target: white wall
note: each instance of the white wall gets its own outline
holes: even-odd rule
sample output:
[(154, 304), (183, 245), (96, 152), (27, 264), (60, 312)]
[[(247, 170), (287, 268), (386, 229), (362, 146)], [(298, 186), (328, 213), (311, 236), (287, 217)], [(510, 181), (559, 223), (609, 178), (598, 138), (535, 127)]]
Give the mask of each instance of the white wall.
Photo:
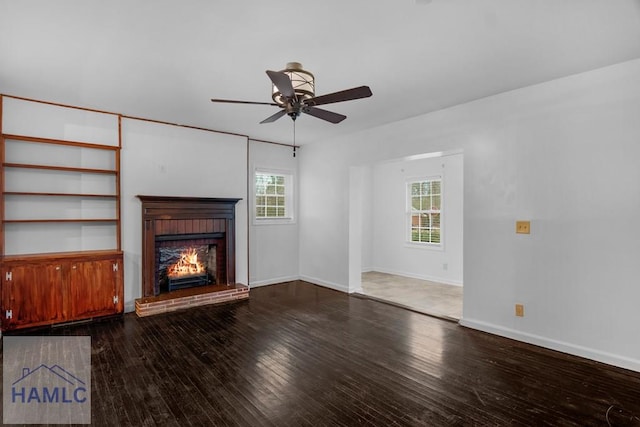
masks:
[(361, 237), (360, 241), (361, 273), (366, 272), (373, 271), (374, 259), (373, 243), (374, 237), (374, 215), (368, 214), (374, 212), (373, 172), (372, 165), (358, 167), (362, 176), (362, 184), (360, 187), (362, 205), (361, 207), (362, 215), (356, 220), (360, 222)]
[[(640, 371), (640, 341), (638, 337), (640, 289), (640, 229), (634, 225), (640, 214), (640, 143), (640, 59), (517, 90), (333, 140), (306, 146), (301, 153), (300, 275), (309, 281), (349, 291), (349, 183), (350, 167), (427, 152), (464, 150), (464, 169), (464, 325)], [(515, 220), (531, 219), (532, 235), (515, 235)], [(514, 303), (525, 304), (525, 318), (514, 317)]]
[[(310, 144), (300, 151), (300, 166), (299, 170), (300, 192), (299, 200), (300, 240), (300, 278), (307, 281), (346, 292), (353, 292), (357, 290), (358, 282), (349, 288), (349, 277), (355, 277), (359, 273), (360, 265), (350, 271), (349, 258), (350, 185), (351, 175), (350, 168), (357, 158), (357, 153), (349, 150), (356, 144), (351, 144), (347, 141), (333, 141), (333, 142)], [(358, 173), (354, 172), (356, 178)]]
[[(294, 206), (294, 214), (293, 221), (286, 221), (282, 223), (258, 223), (251, 218), (249, 231), (250, 265), (249, 284), (253, 287), (271, 284), (298, 279), (299, 256), (298, 245), (298, 229), (297, 206)], [(297, 202), (298, 190), (298, 157), (293, 157), (293, 148), (279, 145), (250, 141), (249, 152), (249, 182), (252, 187), (254, 173), (256, 169), (265, 169), (282, 172), (293, 175), (294, 198)], [(250, 212), (254, 212), (254, 198), (250, 196), (249, 200)], [(253, 194), (250, 189), (249, 194)]]
[[(373, 209), (367, 214), (373, 217), (372, 241), (373, 270), (454, 285), (463, 285), (463, 156), (460, 152), (442, 156), (406, 159), (379, 163), (373, 167)], [(407, 244), (407, 230), (408, 224), (406, 186), (408, 181), (431, 177), (442, 177), (442, 244), (438, 246)]]
[(122, 127), (123, 146), (121, 156), (122, 246), (125, 256), (125, 310), (133, 311), (135, 299), (141, 297), (141, 203), (136, 195), (183, 196), (232, 198), (243, 198), (236, 206), (236, 282), (248, 284), (247, 167), (247, 143), (246, 138), (136, 120), (124, 119)]

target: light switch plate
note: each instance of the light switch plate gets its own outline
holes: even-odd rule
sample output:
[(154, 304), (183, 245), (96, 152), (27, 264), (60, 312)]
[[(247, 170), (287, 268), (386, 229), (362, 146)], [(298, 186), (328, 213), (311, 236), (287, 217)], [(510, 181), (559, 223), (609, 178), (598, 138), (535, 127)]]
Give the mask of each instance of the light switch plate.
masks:
[(516, 233), (521, 234), (530, 234), (530, 221), (516, 221)]

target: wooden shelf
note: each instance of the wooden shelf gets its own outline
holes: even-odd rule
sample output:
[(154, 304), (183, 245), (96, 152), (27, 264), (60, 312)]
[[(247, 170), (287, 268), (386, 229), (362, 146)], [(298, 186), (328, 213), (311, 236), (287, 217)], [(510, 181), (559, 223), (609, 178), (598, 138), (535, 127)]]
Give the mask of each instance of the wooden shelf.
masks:
[(52, 261), (86, 259), (86, 258), (97, 259), (103, 259), (112, 258), (115, 256), (123, 256), (123, 252), (118, 250), (94, 250), (92, 251), (80, 251), (58, 252), (54, 252), (43, 254), (39, 253), (35, 254), (7, 255), (0, 257), (0, 260), (4, 263), (33, 262), (31, 261)]
[(46, 138), (34, 137), (22, 135), (10, 134), (4, 134), (3, 136), (5, 140), (16, 140), (25, 142), (40, 143), (60, 145), (89, 148), (94, 149), (111, 150), (115, 151), (120, 150), (120, 146), (114, 146), (101, 144), (97, 144), (77, 141), (71, 141), (54, 139)]
[(112, 218), (108, 219), (27, 219), (7, 220), (3, 220), (3, 223), (7, 224), (10, 223), (83, 223), (112, 222), (116, 222), (120, 221), (116, 218)]
[(118, 171), (110, 169), (102, 169), (86, 168), (76, 167), (58, 166), (46, 165), (34, 164), (12, 163), (3, 163), (3, 166), (7, 168), (37, 169), (42, 170), (64, 171), (71, 172), (89, 173), (104, 174), (110, 174), (117, 175)]
[(64, 193), (42, 192), (25, 192), (11, 191), (7, 191), (3, 193), (4, 195), (21, 196), (30, 196), (65, 197), (92, 198), (96, 198), (117, 199), (119, 195), (113, 194), (96, 194), (74, 193)]

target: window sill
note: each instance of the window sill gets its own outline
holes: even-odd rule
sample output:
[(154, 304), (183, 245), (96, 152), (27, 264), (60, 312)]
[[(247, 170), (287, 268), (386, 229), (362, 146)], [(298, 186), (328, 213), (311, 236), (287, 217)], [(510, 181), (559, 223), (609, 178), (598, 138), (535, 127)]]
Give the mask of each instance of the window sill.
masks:
[(293, 218), (253, 218), (253, 225), (282, 225), (295, 224), (295, 219)]
[(444, 246), (442, 243), (438, 244), (430, 243), (421, 243), (409, 242), (405, 242), (404, 245), (405, 247), (413, 249), (425, 250), (436, 251), (442, 251), (444, 250)]

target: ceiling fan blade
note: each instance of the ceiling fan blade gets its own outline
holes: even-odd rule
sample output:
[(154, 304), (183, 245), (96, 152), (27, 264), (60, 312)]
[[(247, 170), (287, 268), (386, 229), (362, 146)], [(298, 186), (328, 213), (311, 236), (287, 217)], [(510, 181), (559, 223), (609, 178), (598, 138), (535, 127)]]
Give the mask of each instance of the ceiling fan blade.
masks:
[(266, 72), (272, 82), (278, 89), (283, 96), (288, 99), (296, 99), (295, 92), (292, 85), (290, 78), (286, 74), (282, 72), (274, 71), (267, 70)]
[(260, 124), (269, 123), (273, 122), (277, 120), (286, 114), (286, 111), (283, 109), (276, 113), (260, 122)]
[(336, 124), (342, 121), (347, 118), (347, 116), (333, 112), (314, 107), (307, 107), (302, 110), (306, 113), (317, 118), (319, 118), (332, 123)]
[(245, 104), (262, 105), (266, 105), (277, 106), (279, 105), (275, 103), (263, 102), (241, 101), (237, 100), (219, 99), (211, 99), (212, 102), (223, 103)]
[(304, 101), (305, 105), (312, 106), (321, 105), (352, 100), (364, 98), (372, 96), (372, 92), (368, 86), (361, 86), (354, 88), (345, 90), (328, 94), (315, 97)]

